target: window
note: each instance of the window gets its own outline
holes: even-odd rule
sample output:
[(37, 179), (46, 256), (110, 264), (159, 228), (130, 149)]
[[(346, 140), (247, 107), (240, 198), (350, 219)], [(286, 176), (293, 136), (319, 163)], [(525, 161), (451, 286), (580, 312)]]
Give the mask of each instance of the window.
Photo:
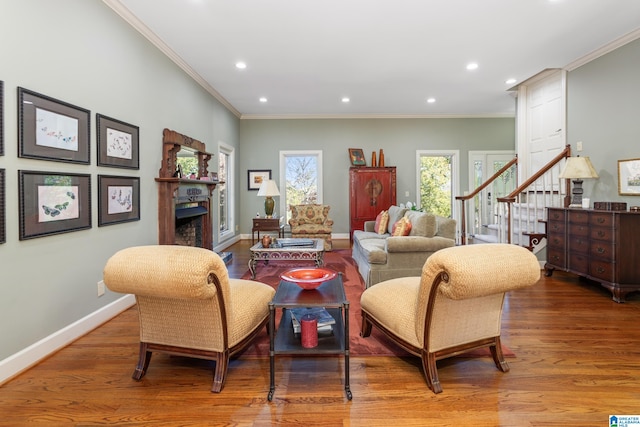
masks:
[(315, 203), (322, 204), (322, 152), (314, 150), (307, 150), (303, 151), (280, 151), (280, 212), (281, 216), (285, 216), (287, 221), (290, 217), (289, 205), (300, 204)]
[(219, 207), (218, 222), (219, 242), (234, 236), (233, 217), (233, 180), (234, 148), (220, 142), (218, 152), (218, 178), (221, 183), (216, 187), (218, 191)]
[(456, 218), (456, 207), (454, 201), (454, 197), (459, 191), (458, 177), (459, 173), (458, 161), (459, 153), (457, 150), (445, 151), (435, 151), (417, 150), (417, 172), (418, 204), (424, 211), (445, 217)]

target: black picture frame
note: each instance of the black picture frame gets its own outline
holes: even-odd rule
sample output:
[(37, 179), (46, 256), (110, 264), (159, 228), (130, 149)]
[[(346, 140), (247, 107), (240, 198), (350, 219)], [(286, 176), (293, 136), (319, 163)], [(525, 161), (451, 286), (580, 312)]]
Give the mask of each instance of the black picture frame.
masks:
[(247, 186), (249, 191), (255, 191), (259, 190), (260, 186), (265, 179), (271, 179), (271, 170), (247, 170), (248, 178), (248, 182)]
[(5, 195), (5, 169), (0, 169), (0, 244), (6, 243), (6, 227), (5, 218), (6, 207), (5, 200), (6, 202)]
[(98, 175), (98, 227), (105, 226), (140, 220), (140, 177), (135, 177), (116, 176), (106, 175)]
[(83, 164), (90, 164), (90, 110), (62, 101), (18, 86), (18, 157), (25, 158)]
[(18, 170), (19, 190), (19, 239), (24, 240), (77, 231), (91, 228), (91, 175), (84, 174), (34, 171)]
[(0, 156), (4, 156), (4, 82), (0, 80)]
[(139, 127), (98, 113), (96, 117), (97, 149), (97, 165), (109, 167), (131, 169), (139, 169)]

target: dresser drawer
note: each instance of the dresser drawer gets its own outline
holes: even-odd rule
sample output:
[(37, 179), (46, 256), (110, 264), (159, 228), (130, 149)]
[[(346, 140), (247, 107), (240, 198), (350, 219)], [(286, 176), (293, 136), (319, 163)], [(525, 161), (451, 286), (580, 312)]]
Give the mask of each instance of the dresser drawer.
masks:
[(603, 281), (615, 283), (615, 264), (608, 262), (591, 260), (589, 267), (589, 273), (592, 277), (603, 280)]
[(592, 212), (590, 216), (590, 223), (592, 226), (605, 227), (613, 227), (614, 216), (610, 213), (598, 212)]
[(588, 264), (588, 255), (579, 253), (573, 253), (570, 255), (568, 268), (571, 270), (584, 274), (585, 274), (589, 271)]
[(582, 224), (570, 223), (569, 222), (568, 228), (568, 232), (569, 236), (577, 236), (584, 237), (586, 238), (589, 234), (589, 227), (587, 223)]
[(564, 222), (565, 220), (565, 211), (563, 210), (553, 209), (549, 209), (548, 212), (548, 220), (549, 222), (553, 221), (557, 221)]
[(565, 238), (563, 234), (550, 234), (547, 239), (547, 246), (550, 247), (554, 248), (558, 250), (564, 250), (565, 248)]
[(588, 224), (589, 220), (589, 215), (588, 211), (578, 210), (570, 210), (568, 213), (568, 221), (569, 223), (578, 224)]
[(569, 246), (568, 250), (571, 252), (579, 252), (585, 254), (589, 253), (590, 244), (589, 239), (584, 236), (575, 236), (571, 235), (569, 238)]
[(550, 221), (547, 223), (548, 229), (547, 231), (549, 235), (558, 235), (564, 237), (565, 229), (565, 223), (563, 222), (554, 221)]
[(590, 231), (590, 238), (593, 240), (600, 240), (610, 242), (614, 242), (614, 232), (613, 228), (597, 227), (592, 227)]
[(547, 250), (547, 261), (548, 263), (561, 268), (565, 268), (566, 265), (565, 260), (565, 252), (562, 250), (558, 250), (548, 247)]
[(615, 244), (611, 243), (606, 243), (608, 242), (593, 240), (590, 244), (590, 248), (589, 252), (591, 256), (600, 260), (606, 261), (610, 261), (614, 259)]

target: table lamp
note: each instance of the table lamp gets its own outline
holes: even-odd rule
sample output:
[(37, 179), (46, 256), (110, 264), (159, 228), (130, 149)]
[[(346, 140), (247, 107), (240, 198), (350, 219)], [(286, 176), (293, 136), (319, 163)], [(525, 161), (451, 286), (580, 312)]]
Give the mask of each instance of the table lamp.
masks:
[(590, 161), (589, 157), (578, 157), (568, 157), (559, 178), (566, 179), (572, 179), (573, 184), (572, 197), (569, 207), (582, 207), (582, 197), (583, 191), (582, 187), (583, 179), (597, 178), (599, 177), (595, 169)]
[(273, 180), (264, 180), (260, 186), (257, 196), (265, 196), (265, 210), (266, 218), (272, 218), (275, 202), (273, 199), (274, 196), (280, 196), (280, 194), (275, 181)]

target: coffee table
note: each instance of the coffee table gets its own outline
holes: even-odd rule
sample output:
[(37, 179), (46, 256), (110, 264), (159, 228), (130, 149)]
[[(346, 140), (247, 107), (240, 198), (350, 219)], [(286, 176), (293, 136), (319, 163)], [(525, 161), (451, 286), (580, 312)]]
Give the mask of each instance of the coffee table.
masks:
[[(281, 281), (273, 299), (269, 304), (270, 317), (269, 321), (270, 339), (270, 389), (268, 395), (268, 401), (272, 400), (275, 390), (275, 354), (304, 355), (343, 354), (345, 359), (344, 363), (345, 391), (348, 400), (352, 399), (349, 381), (349, 302), (346, 298), (341, 272), (335, 278), (324, 283), (314, 290), (304, 290), (294, 283)], [(331, 335), (319, 334), (318, 345), (313, 348), (304, 348), (301, 343), (300, 334), (294, 334), (291, 318), (291, 309), (302, 307), (325, 307), (336, 321)], [(282, 309), (282, 316), (277, 329), (275, 324), (276, 312), (277, 307)]]
[[(267, 264), (271, 261), (313, 261), (317, 267), (323, 266), (324, 248), (324, 241), (321, 239), (277, 239), (284, 240), (292, 244), (291, 246), (277, 247), (271, 247), (265, 248), (260, 241), (250, 248), (250, 258), (248, 265), (252, 278), (255, 279), (257, 261), (263, 261)], [(296, 240), (305, 240), (312, 241), (312, 246), (298, 246), (294, 244)]]

